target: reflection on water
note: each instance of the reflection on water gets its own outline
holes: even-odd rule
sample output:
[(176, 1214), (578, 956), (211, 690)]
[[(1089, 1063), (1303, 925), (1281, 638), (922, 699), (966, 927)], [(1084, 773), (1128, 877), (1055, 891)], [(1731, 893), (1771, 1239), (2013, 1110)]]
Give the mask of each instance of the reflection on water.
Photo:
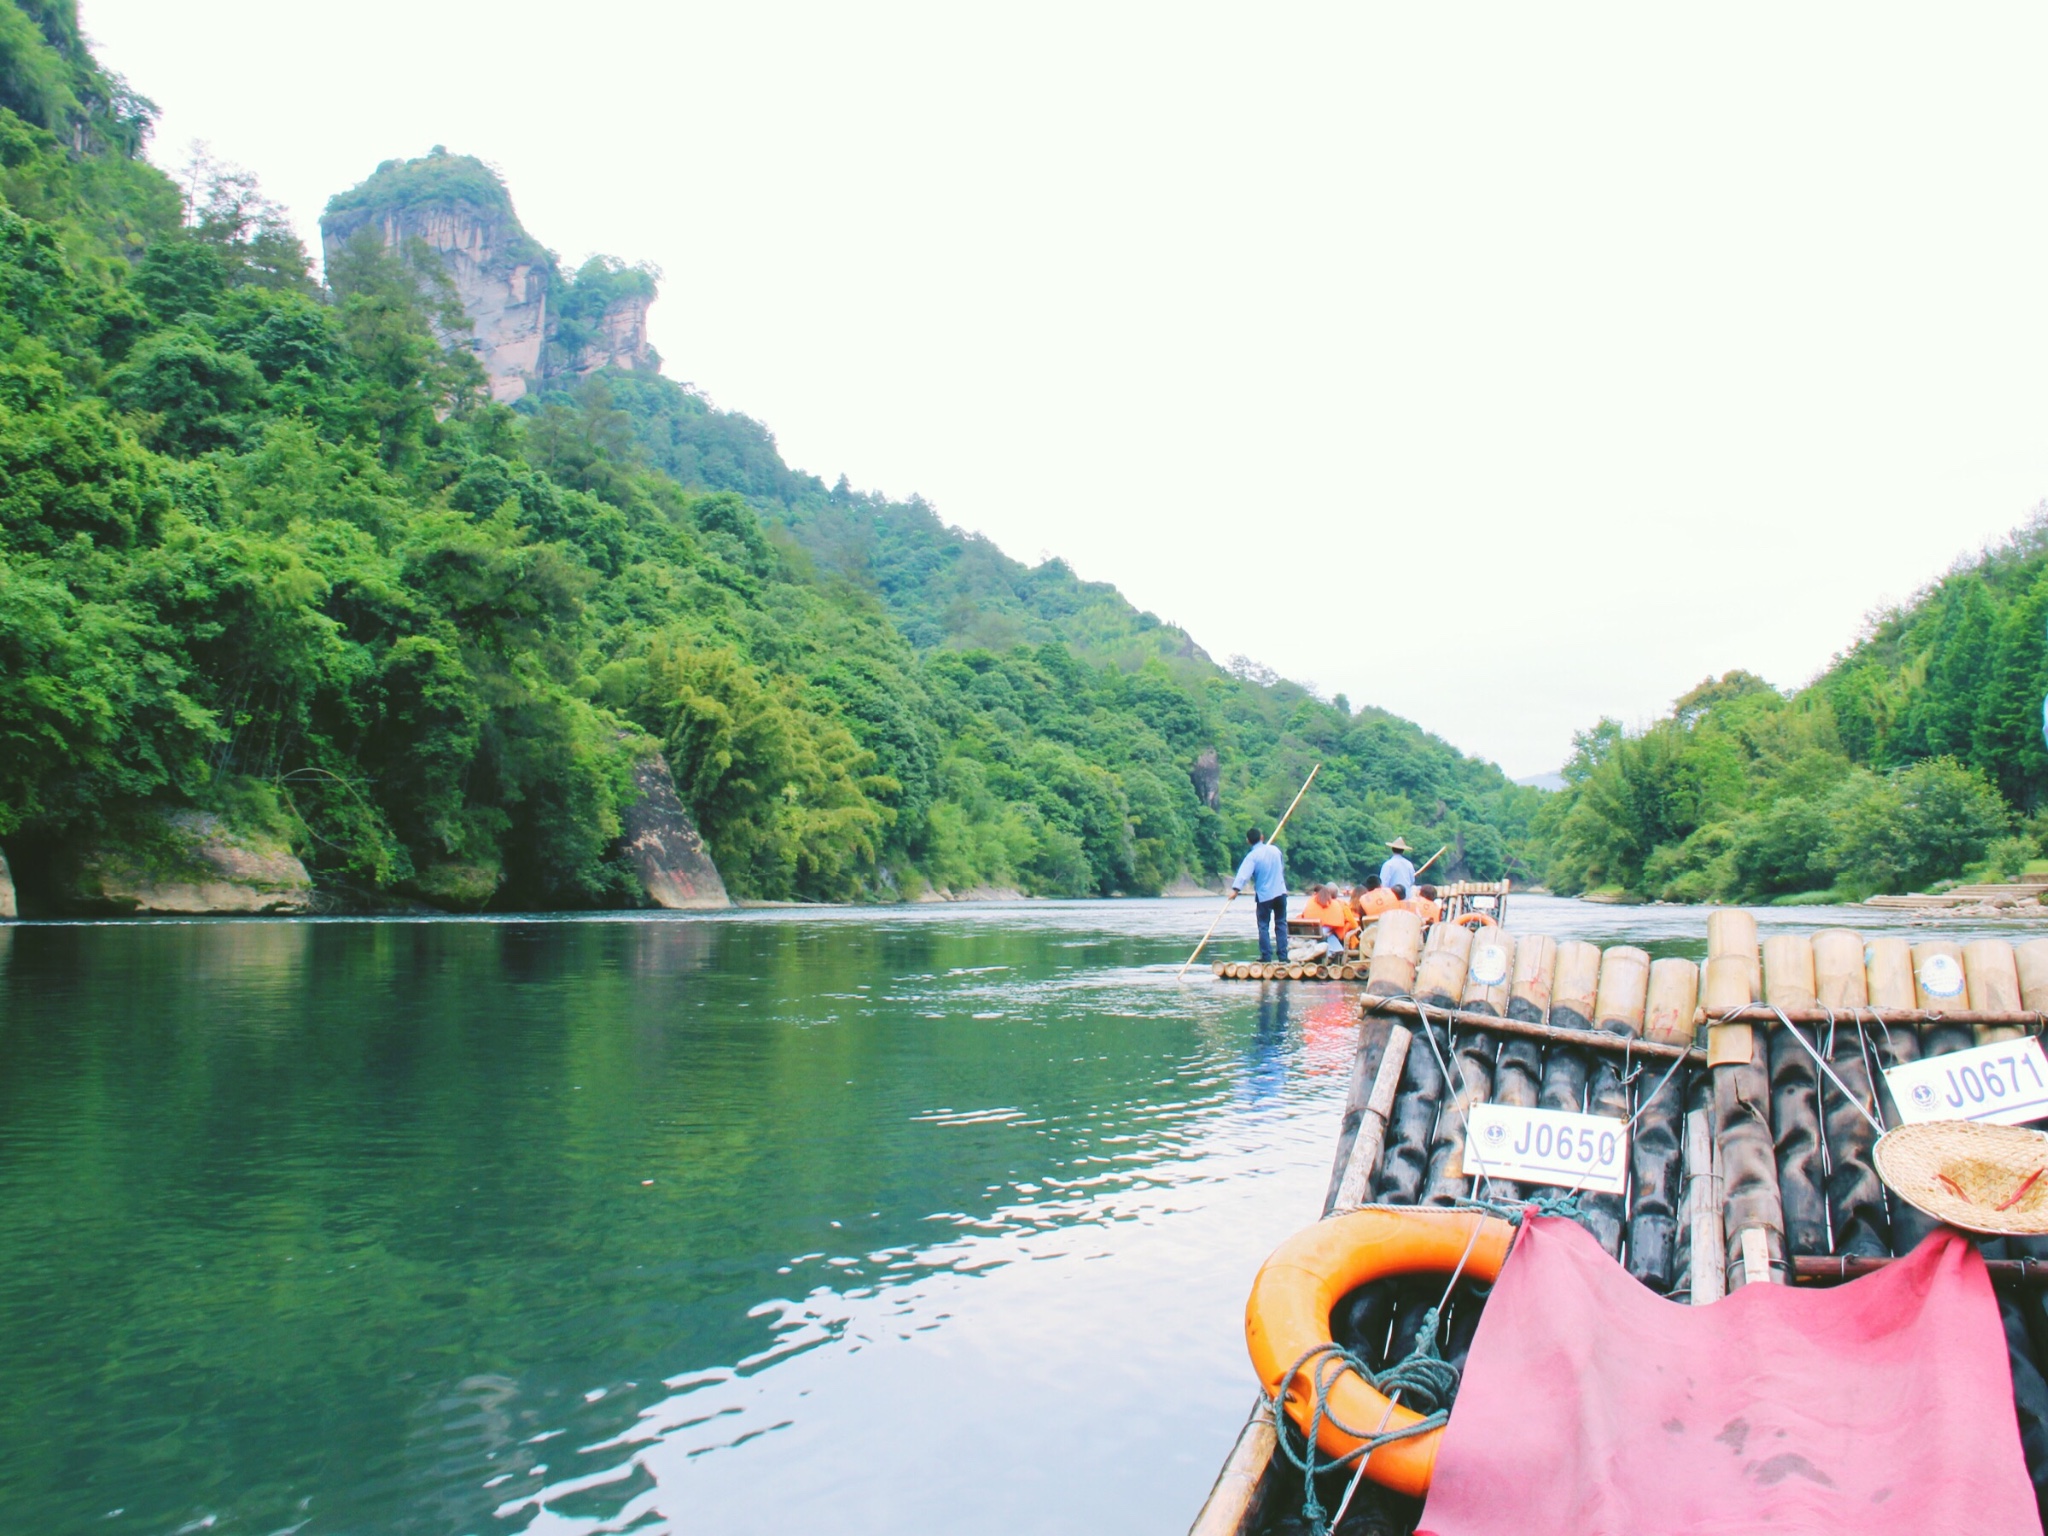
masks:
[[(1240, 1308), (1256, 1263), (1320, 1201), (1353, 1039), (1353, 989), (1173, 980), (1206, 903), (1136, 902), (882, 912), (778, 911), (699, 919), (25, 925), (0, 932), (0, 1489), (9, 1528), (40, 1532), (1068, 1531), (1184, 1529), (1247, 1405)], [(1600, 908), (1520, 897), (1512, 926), (1699, 954), (1698, 910)], [(1820, 926), (1839, 914), (1798, 911), (1766, 920)], [(1901, 927), (1902, 915), (1853, 913), (1860, 926)]]

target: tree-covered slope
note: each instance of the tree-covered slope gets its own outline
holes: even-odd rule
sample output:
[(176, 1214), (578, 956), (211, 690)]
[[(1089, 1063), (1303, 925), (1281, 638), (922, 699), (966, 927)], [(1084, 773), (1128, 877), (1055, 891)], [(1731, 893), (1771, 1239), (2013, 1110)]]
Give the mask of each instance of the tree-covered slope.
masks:
[(2038, 517), (2004, 543), (1954, 568), (1908, 604), (1874, 616), (1865, 635), (1813, 682), (1790, 696), (1743, 672), (1708, 681), (1677, 701), (1671, 715), (1633, 737), (1609, 720), (1580, 736), (1565, 790), (1546, 805), (1539, 826), (1551, 851), (1550, 876), (1563, 889), (1609, 886), (1678, 899), (1771, 897), (1832, 889), (1848, 895), (1907, 889), (1981, 865), (1983, 873), (2014, 875), (2044, 848), (2048, 761), (2041, 736), (2048, 689), (2048, 524)]
[(765, 520), (788, 531), (818, 566), (876, 593), (914, 646), (928, 651), (942, 646), (996, 649), (1058, 640), (1088, 659), (1130, 666), (1147, 657), (1206, 657), (1188, 634), (1131, 605), (1112, 584), (1083, 582), (1058, 558), (1030, 567), (1004, 554), (991, 540), (946, 525), (921, 498), (905, 502), (853, 490), (843, 478), (834, 486), (786, 466), (769, 429), (743, 414), (718, 410), (702, 395), (658, 374), (615, 374), (571, 390), (568, 403), (616, 413), (621, 427), (647, 461), (687, 485), (734, 491), (748, 498)]
[[(1184, 637), (1055, 564), (1026, 569), (912, 504), (861, 496), (791, 473), (762, 429), (653, 374), (613, 369), (509, 407), (491, 401), (444, 272), (424, 247), (387, 248), (368, 222), (331, 254), (322, 287), (287, 224), (245, 173), (200, 164), (181, 189), (137, 157), (152, 109), (92, 65), (67, 4), (0, 1), (0, 842), (31, 880), (82, 841), (131, 832), (144, 806), (198, 806), (288, 837), (333, 899), (508, 906), (630, 904), (642, 899), (617, 844), (635, 761), (658, 747), (738, 895), (843, 899), (995, 885), (1048, 894), (1147, 892), (1228, 866), (1243, 822), (1271, 821), (1315, 760), (1327, 764), (1292, 836), (1298, 877), (1361, 870), (1391, 835), (1452, 843), (1457, 867), (1488, 875), (1527, 855), (1534, 795), (1403, 721), (1213, 667)], [(465, 196), (505, 197), (494, 177)]]

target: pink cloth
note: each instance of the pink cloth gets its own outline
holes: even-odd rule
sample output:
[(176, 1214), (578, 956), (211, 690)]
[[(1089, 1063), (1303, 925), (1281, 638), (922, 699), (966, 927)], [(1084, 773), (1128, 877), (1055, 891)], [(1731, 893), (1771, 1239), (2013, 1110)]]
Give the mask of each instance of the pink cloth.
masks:
[(1980, 1253), (1954, 1232), (1939, 1232), (1885, 1271), (1829, 1290), (1755, 1284), (1698, 1309), (1661, 1299), (1633, 1280), (1579, 1227), (1563, 1218), (1528, 1218), (1480, 1320), (1460, 1393), (1445, 1432), (1417, 1536), (1735, 1536), (1854, 1533), (1858, 1536), (2032, 1536), (2042, 1530), (2021, 1450), (2001, 1318)]

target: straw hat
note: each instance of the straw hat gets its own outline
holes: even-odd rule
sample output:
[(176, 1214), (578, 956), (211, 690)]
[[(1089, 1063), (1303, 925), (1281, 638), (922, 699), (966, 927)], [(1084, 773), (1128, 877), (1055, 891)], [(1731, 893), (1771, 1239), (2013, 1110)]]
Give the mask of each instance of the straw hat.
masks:
[(1976, 1122), (1942, 1121), (1900, 1127), (1886, 1132), (1875, 1145), (1876, 1168), (1886, 1185), (1917, 1208), (1947, 1224), (1973, 1232), (2003, 1235), (2048, 1235), (2048, 1134), (2019, 1127)]
[(1404, 838), (1398, 836), (1386, 844), (1389, 848), (1401, 853), (1411, 852), (1410, 846), (1406, 843)]

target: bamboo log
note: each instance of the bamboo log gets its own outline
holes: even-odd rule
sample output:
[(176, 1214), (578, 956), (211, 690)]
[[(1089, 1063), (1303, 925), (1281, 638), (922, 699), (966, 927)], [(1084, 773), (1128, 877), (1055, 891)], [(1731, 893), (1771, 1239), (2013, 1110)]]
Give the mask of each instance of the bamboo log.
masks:
[(2015, 946), (2016, 966), (2024, 1008), (2037, 1011), (2048, 1009), (2048, 938), (2037, 938)]
[(1253, 1408), (1190, 1531), (1188, 1536), (1240, 1536), (1255, 1529), (1273, 1479), (1271, 1475), (1277, 1446), (1276, 1435), (1267, 1401), (1262, 1396)]
[(1516, 939), (1497, 927), (1481, 930), (1475, 935), (1468, 960), (1464, 988), (1457, 1005), (1464, 1012), (1504, 1016), (1509, 1006)]
[(1368, 989), (1379, 996), (1405, 996), (1413, 991), (1416, 979), (1416, 968), (1422, 953), (1421, 919), (1415, 912), (1397, 908), (1384, 913), (1378, 920)]
[(1814, 934), (1812, 944), (1816, 1006), (1840, 1011), (1862, 1009), (1870, 1004), (1864, 942), (1861, 935), (1850, 929), (1831, 929)]
[[(1537, 1099), (1539, 1109), (1585, 1112), (1585, 1095), (1593, 1054), (1584, 1044), (1554, 1041), (1547, 1044), (1543, 1055)], [(1570, 1192), (1562, 1187), (1535, 1185), (1529, 1190), (1532, 1195), (1543, 1197), (1560, 1197)], [(1580, 1224), (1592, 1232), (1593, 1226), (1582, 1219)]]
[(1593, 1050), (1620, 1053), (1631, 1051), (1636, 1055), (1667, 1060), (1682, 1056), (1704, 1066), (1707, 1056), (1701, 1047), (1670, 1045), (1644, 1040), (1630, 1040), (1611, 1031), (1573, 1028), (1512, 1018), (1499, 1019), (1490, 1015), (1432, 1008), (1422, 1010), (1408, 998), (1367, 997), (1360, 1005), (1364, 1013), (1389, 1013), (1413, 1019), (1426, 1010), (1429, 1021), (1489, 1029), (1504, 1036), (1586, 1047)]
[(1677, 1278), (1679, 1221), (1683, 1199), (1686, 1069), (1681, 1065), (1675, 1069), (1646, 1069), (1639, 1088), (1636, 1127), (1630, 1141), (1631, 1189), (1628, 1207), (1628, 1269), (1634, 1276), (1662, 1294), (1669, 1294)]
[[(2002, 940), (1979, 940), (1963, 946), (1963, 962), (1970, 1010), (1977, 1013), (2016, 1012), (2024, 1008), (2013, 946)], [(1985, 1025), (1975, 1030), (1977, 1045), (1990, 1044), (2013, 1038), (2020, 1032), (2016, 1028)]]
[(1559, 943), (1552, 987), (1549, 1018), (1554, 1023), (1580, 1030), (1590, 1028), (1594, 1022), (1601, 954), (1597, 946), (1582, 941), (1569, 940)]
[(1431, 1024), (1412, 1031), (1416, 1036), (1438, 1035), (1433, 1044), (1430, 1038), (1415, 1038), (1407, 1051), (1399, 1090), (1389, 1122), (1374, 1191), (1375, 1201), (1409, 1206), (1418, 1202), (1425, 1184), (1434, 1127), (1448, 1085), (1437, 1058), (1443, 1044), (1441, 1029)]
[(1434, 1132), (1428, 1178), (1422, 1203), (1450, 1206), (1472, 1190), (1463, 1162), (1468, 1118), (1472, 1107), (1488, 1101), (1493, 1089), (1494, 1060), (1499, 1046), (1493, 1035), (1484, 1029), (1467, 1029), (1461, 1038), (1454, 1036), (1450, 1057), (1452, 1080)]
[(1648, 995), (1651, 961), (1647, 951), (1621, 944), (1603, 950), (1592, 1021), (1598, 1028), (1638, 1037), (1642, 1034)]
[(1462, 995), (1473, 941), (1472, 930), (1461, 925), (1440, 923), (1433, 929), (1416, 974), (1413, 989), (1415, 995), (1425, 1003), (1450, 1009), (1456, 1008)]
[(1709, 1016), (1726, 1017), (1749, 1011), (1757, 999), (1752, 987), (1749, 961), (1738, 955), (1709, 956), (1702, 969), (1701, 1005)]
[(1853, 1103), (1830, 1085), (1822, 1086), (1823, 1128), (1829, 1157), (1828, 1204), (1832, 1233), (1831, 1252), (1878, 1256), (1889, 1252), (1890, 1229), (1884, 1189), (1873, 1164), (1875, 1134), (1861, 1106), (1873, 1104), (1871, 1066), (1860, 1028), (1835, 1029), (1830, 1061), (1835, 1074), (1858, 1102)]
[(1762, 996), (1756, 920), (1750, 912), (1737, 908), (1710, 911), (1707, 922), (1710, 966), (1717, 959), (1740, 958), (1747, 992), (1745, 1002), (1754, 1002)]
[(1686, 1119), (1688, 1177), (1689, 1235), (1689, 1267), (1692, 1305), (1704, 1305), (1721, 1299), (1726, 1289), (1725, 1258), (1722, 1223), (1723, 1199), (1715, 1158), (1711, 1118), (1707, 1110), (1693, 1110)]
[[(1830, 1248), (1829, 1215), (1826, 1195), (1820, 1105), (1820, 1076), (1813, 1058), (1788, 1028), (1768, 1031), (1772, 1131), (1785, 1236), (1792, 1254), (1828, 1252)], [(1772, 987), (1771, 948), (1782, 936), (1765, 941), (1766, 989)], [(1806, 976), (1811, 977), (1811, 957), (1808, 951)]]
[[(1893, 1127), (1904, 1122), (1882, 1069), (1922, 1059), (1925, 1050), (1919, 1032), (1908, 1026), (1892, 1025), (1885, 1029), (1872, 1031), (1870, 1041), (1879, 1070), (1874, 1084), (1879, 1096), (1880, 1118)], [(1888, 1221), (1887, 1245), (1893, 1254), (1905, 1254), (1939, 1227), (1935, 1219), (1887, 1189), (1885, 1193)], [(1872, 975), (1876, 975), (1877, 963), (1872, 963)]]
[(1906, 940), (1897, 936), (1881, 936), (1870, 941), (1865, 948), (1867, 993), (1870, 1007), (1889, 1018), (1895, 1014), (1902, 1016), (1917, 1006), (1910, 947)]
[(1531, 935), (1519, 941), (1515, 952), (1507, 1014), (1509, 1018), (1527, 1023), (1544, 1024), (1549, 1018), (1557, 948), (1556, 940), (1546, 935)]
[(1668, 1045), (1689, 1046), (1695, 1037), (1700, 974), (1698, 966), (1689, 960), (1668, 958), (1654, 961), (1650, 968), (1643, 1034), (1645, 1039)]
[[(1646, 1007), (1650, 961), (1647, 952), (1625, 944), (1603, 950), (1591, 1018), (1599, 1030), (1633, 1041), (1640, 1035)], [(1586, 1110), (1625, 1122), (1631, 1118), (1631, 1093), (1623, 1077), (1623, 1062), (1608, 1052), (1587, 1059)], [(1580, 1199), (1581, 1223), (1617, 1260), (1621, 1256), (1629, 1203), (1625, 1194), (1583, 1192)], [(1632, 1154), (1640, 1146), (1644, 1127), (1639, 1123)], [(1675, 1157), (1676, 1145), (1674, 1136), (1666, 1150)], [(1654, 1156), (1658, 1149), (1654, 1142), (1649, 1152)]]
[(1762, 970), (1765, 1002), (1769, 1006), (1787, 1011), (1815, 1011), (1818, 1007), (1813, 949), (1810, 938), (1803, 934), (1774, 934), (1764, 940), (1762, 948)]
[[(1797, 1284), (1832, 1284), (1877, 1273), (1896, 1260), (1886, 1257), (1840, 1254), (1832, 1255), (1798, 1256), (1793, 1260), (1792, 1277)], [(2048, 1264), (2034, 1259), (1988, 1259), (1984, 1263), (1994, 1283), (2008, 1283), (2036, 1287), (2048, 1286)]]
[(1961, 946), (1948, 940), (1934, 940), (1915, 944), (1912, 949), (1917, 1005), (1922, 1010), (1947, 1013), (1951, 1016), (1969, 1011), (1966, 976), (1963, 971)]
[(1747, 1059), (1714, 1067), (1716, 1149), (1725, 1179), (1723, 1226), (1727, 1245), (1727, 1282), (1730, 1289), (1782, 1276), (1787, 1252), (1769, 1112), (1771, 1094), (1767, 1034), (1753, 1033)]
[[(1820, 1008), (1782, 1011), (1786, 1019), (1796, 1024), (1850, 1023), (1928, 1025), (1950, 1024), (1963, 1026), (2006, 1025), (2038, 1031), (2048, 1020), (2048, 1013), (2027, 1010), (2011, 1012), (1981, 1013), (1962, 1008), (1929, 1009), (1917, 1007), (1896, 1009), (1874, 1007), (1830, 1012)], [(1709, 1002), (1703, 1004), (1708, 1023), (1776, 1023), (1780, 1013), (1762, 1005), (1718, 1008)]]
[(1348, 1146), (1340, 1142), (1340, 1158), (1326, 1203), (1325, 1216), (1366, 1204), (1381, 1157), (1414, 1034), (1402, 1025), (1384, 1023), (1364, 1028), (1385, 1028), (1384, 1038), (1374, 1053), (1360, 1052), (1353, 1080), (1354, 1088), (1370, 1066), (1371, 1073)]

